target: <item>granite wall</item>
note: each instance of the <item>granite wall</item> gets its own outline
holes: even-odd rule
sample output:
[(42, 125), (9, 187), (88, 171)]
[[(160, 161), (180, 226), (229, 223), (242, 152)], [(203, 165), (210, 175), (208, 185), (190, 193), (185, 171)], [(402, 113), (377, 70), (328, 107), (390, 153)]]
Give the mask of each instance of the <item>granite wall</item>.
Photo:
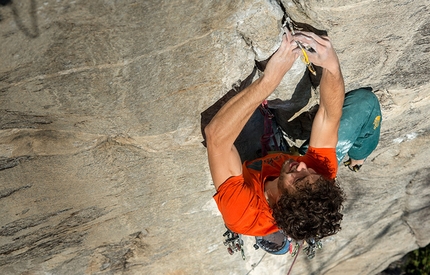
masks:
[[(162, 1), (120, 1), (15, 0), (1, 2), (0, 15), (0, 274), (285, 274), (292, 260), (290, 256), (273, 256), (252, 248), (252, 238), (245, 238), (247, 259), (243, 262), (239, 255), (230, 256), (223, 245), (224, 224), (212, 198), (214, 193), (200, 131), (200, 114), (231, 89), (232, 85), (250, 74), (256, 60), (261, 61), (270, 56), (280, 43), (282, 17), (285, 11), (297, 22), (328, 32), (339, 55), (348, 90), (371, 85), (381, 102), (384, 119), (380, 144), (358, 174), (341, 167), (338, 178), (348, 196), (342, 232), (323, 241), (324, 247), (311, 262), (301, 254), (292, 274), (376, 274), (411, 250), (427, 245), (430, 241), (430, 164), (428, 160), (430, 132), (430, 83), (428, 79), (430, 67), (430, 1), (392, 0), (373, 1), (283, 0), (281, 4), (273, 0), (214, 1), (186, 0)], [(272, 97), (290, 100), (297, 84), (307, 74), (299, 60)], [(306, 107), (311, 107), (317, 94), (316, 90)]]

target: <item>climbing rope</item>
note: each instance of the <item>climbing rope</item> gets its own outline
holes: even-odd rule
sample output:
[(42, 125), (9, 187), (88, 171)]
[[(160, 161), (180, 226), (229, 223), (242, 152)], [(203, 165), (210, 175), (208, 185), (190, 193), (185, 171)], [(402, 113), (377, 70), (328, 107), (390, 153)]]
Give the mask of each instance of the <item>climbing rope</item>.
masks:
[(298, 256), (300, 251), (301, 251), (301, 248), (303, 244), (303, 240), (301, 243), (297, 243), (297, 250), (294, 257), (293, 262), (292, 262), (287, 274), (288, 275), (290, 275), (291, 271), (296, 260)]

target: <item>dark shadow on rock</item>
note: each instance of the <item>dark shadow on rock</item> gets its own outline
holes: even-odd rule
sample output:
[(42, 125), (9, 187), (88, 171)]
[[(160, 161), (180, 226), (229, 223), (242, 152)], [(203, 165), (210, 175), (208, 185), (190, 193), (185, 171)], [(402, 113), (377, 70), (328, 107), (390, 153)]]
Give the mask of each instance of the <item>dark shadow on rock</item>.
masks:
[(268, 101), (268, 105), (275, 116), (276, 122), (292, 140), (300, 139), (301, 140), (305, 140), (309, 139), (313, 120), (317, 110), (318, 110), (318, 106), (313, 106), (308, 110), (302, 113), (291, 121), (289, 121), (293, 116), (307, 105), (312, 95), (312, 88), (316, 88), (319, 84), (322, 72), (321, 68), (317, 67), (317, 76), (315, 77), (307, 70), (296, 87), (291, 99), (287, 100), (276, 99)]
[[(292, 20), (293, 25), (295, 29), (303, 31), (312, 32), (320, 36), (327, 36), (327, 31), (325, 30), (321, 30), (316, 28), (311, 25), (304, 23), (300, 22), (296, 22)], [(280, 7), (284, 14), (284, 15), (282, 19), (283, 24), (285, 22), (287, 17), (290, 17), (291, 19), (291, 15), (289, 14), (288, 14), (287, 10), (282, 2), (283, 1), (277, 1)]]
[(0, 0), (0, 6), (4, 6), (8, 5), (12, 3), (12, 0)]
[(316, 34), (320, 36), (327, 36), (328, 34), (326, 30), (324, 30), (318, 29), (308, 24), (300, 22), (293, 22), (297, 29), (301, 31), (311, 32)]
[(242, 162), (248, 160), (252, 160), (257, 158), (262, 157), (261, 152), (261, 138), (264, 133), (264, 117), (258, 108), (253, 114), (243, 129), (234, 143), (239, 152)]
[[(5, 6), (10, 4), (13, 2), (10, 0), (0, 0), (0, 6)], [(0, 14), (0, 23), (3, 19), (1, 13)]]
[(0, 4), (1, 6), (5, 6), (12, 3), (12, 0), (0, 0)]
[[(1, 0), (0, 5), (5, 6), (10, 6), (11, 9), (17, 26), (26, 36), (31, 38), (35, 38), (39, 36), (39, 30), (37, 20), (37, 12), (36, 1), (34, 0), (30, 0), (30, 7), (29, 11), (21, 10), (18, 9), (17, 4), (16, 4), (11, 0)], [(25, 26), (23, 22), (22, 17), (26, 16), (29, 15), (30, 17), (30, 22), (31, 26), (29, 27)], [(0, 22), (2, 20), (1, 16), (0, 18)]]
[[(264, 126), (264, 118), (260, 111), (257, 108), (234, 143), (238, 151), (242, 161), (255, 159), (260, 156), (258, 151), (261, 150), (260, 139), (263, 134)], [(206, 126), (225, 103), (241, 91), (250, 85), (257, 71), (255, 67), (251, 74), (242, 81), (239, 80), (238, 84), (234, 85), (231, 90), (206, 110), (201, 113), (201, 132), (204, 140), (202, 143), (206, 148), (206, 139), (204, 129)]]

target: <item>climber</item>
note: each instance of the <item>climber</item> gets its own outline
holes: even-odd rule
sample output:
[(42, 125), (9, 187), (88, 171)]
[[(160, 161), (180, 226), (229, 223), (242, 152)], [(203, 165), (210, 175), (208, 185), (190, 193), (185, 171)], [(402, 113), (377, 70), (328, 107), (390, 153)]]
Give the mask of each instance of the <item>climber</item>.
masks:
[[(354, 150), (360, 153), (360, 141), (363, 146), (362, 131), (354, 131), (338, 141), (343, 142), (337, 151), (339, 126), (342, 125), (342, 107), (353, 106), (354, 98), (358, 96), (369, 97), (368, 93), (374, 96), (372, 92), (363, 89), (348, 93), (345, 100), (344, 84), (338, 58), (328, 37), (321, 36), (308, 32), (298, 32), (293, 36), (286, 30), (280, 47), (269, 61), (263, 75), (249, 86), (232, 98), (222, 107), (205, 128), (206, 142), (211, 175), (217, 192), (214, 197), (226, 225), (230, 230), (242, 234), (256, 236), (264, 236), (281, 230), (295, 240), (303, 240), (316, 237), (321, 238), (337, 233), (340, 229), (340, 222), (343, 216), (340, 212), (344, 198), (344, 193), (335, 180), (338, 163), (348, 153), (350, 159), (347, 163), (355, 172), (375, 146), (366, 146), (370, 151), (363, 154), (350, 152), (356, 144), (348, 141), (360, 140)], [(242, 165), (238, 152), (233, 143), (254, 111), (276, 88), (285, 74), (302, 52), (296, 41), (315, 50), (307, 53), (310, 62), (323, 69), (320, 85), (320, 103), (312, 127), (309, 145), (304, 156), (294, 156), (283, 153), (270, 154), (264, 157), (251, 161), (247, 161)], [(361, 129), (363, 124), (368, 125), (369, 115), (362, 124), (351, 124), (351, 119), (344, 119), (346, 131), (354, 126)], [(379, 138), (379, 119), (376, 126), (376, 117), (372, 125), (376, 132), (375, 137)], [(354, 115), (353, 108), (349, 108), (351, 115)]]

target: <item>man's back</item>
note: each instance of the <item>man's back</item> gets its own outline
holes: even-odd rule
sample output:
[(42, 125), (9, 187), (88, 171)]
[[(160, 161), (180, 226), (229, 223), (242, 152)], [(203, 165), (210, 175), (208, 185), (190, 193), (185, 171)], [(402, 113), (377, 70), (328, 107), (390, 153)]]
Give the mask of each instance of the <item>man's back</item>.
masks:
[(246, 161), (243, 165), (242, 175), (230, 177), (219, 188), (214, 198), (223, 217), (225, 223), (228, 228), (235, 232), (247, 235), (258, 236), (264, 236), (280, 230), (275, 224), (272, 214), (272, 210), (268, 203), (264, 193), (265, 189), (265, 183), (278, 177), (284, 162), (289, 159), (293, 159), (299, 162), (305, 162), (308, 167), (315, 169), (321, 174), (329, 178), (335, 178), (337, 170), (336, 152), (334, 148), (321, 148), (317, 149), (310, 147), (305, 156), (294, 156), (283, 153), (270, 154), (264, 157), (251, 161)]

